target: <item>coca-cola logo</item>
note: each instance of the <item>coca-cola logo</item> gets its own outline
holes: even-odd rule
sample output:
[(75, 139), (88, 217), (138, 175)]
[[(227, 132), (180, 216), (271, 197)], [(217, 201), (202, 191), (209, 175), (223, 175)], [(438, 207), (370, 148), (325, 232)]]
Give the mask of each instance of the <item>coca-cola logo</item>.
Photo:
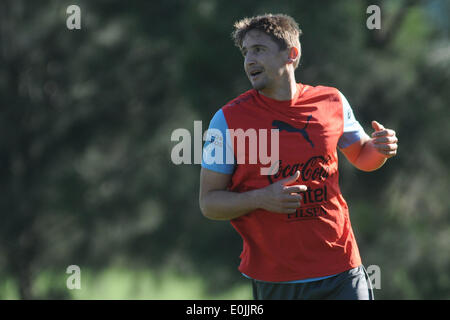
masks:
[(278, 180), (294, 175), (297, 170), (301, 171), (300, 172), (300, 179), (305, 182), (312, 181), (324, 181), (329, 177), (330, 173), (330, 165), (331, 155), (325, 156), (314, 156), (302, 163), (289, 164), (283, 165), (282, 160), (279, 160), (278, 165), (278, 170), (275, 174), (266, 176), (271, 184)]

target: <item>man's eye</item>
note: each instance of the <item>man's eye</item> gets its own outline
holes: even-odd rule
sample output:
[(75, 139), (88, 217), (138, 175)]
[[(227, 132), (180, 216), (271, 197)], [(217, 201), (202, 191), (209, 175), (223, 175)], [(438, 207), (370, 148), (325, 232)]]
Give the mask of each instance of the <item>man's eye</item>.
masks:
[(256, 47), (255, 49), (255, 53), (260, 53), (264, 51), (263, 48), (259, 47)]

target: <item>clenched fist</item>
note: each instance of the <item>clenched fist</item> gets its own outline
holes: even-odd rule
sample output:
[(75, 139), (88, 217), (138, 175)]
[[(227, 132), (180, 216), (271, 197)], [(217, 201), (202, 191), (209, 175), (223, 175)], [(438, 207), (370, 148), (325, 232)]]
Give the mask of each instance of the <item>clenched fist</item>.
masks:
[(291, 213), (295, 213), (296, 209), (301, 206), (302, 197), (299, 193), (308, 189), (305, 185), (293, 185), (300, 175), (300, 171), (296, 171), (294, 175), (276, 182), (260, 190), (261, 208), (271, 212), (287, 214)]
[(387, 129), (382, 125), (376, 121), (372, 121), (372, 126), (375, 131), (372, 135), (372, 141), (373, 145), (377, 150), (380, 153), (386, 158), (394, 157), (397, 153), (398, 147), (398, 140), (396, 136), (396, 132), (391, 129)]

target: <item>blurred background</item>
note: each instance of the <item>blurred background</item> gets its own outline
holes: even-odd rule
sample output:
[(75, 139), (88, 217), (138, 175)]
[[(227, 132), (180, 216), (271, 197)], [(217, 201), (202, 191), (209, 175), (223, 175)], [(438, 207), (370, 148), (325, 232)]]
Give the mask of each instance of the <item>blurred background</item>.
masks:
[[(210, 221), (203, 217), (198, 206), (199, 164), (173, 165), (171, 133), (178, 128), (185, 128), (193, 134), (193, 120), (201, 120), (205, 131), (213, 114), (228, 101), (251, 87), (243, 71), (243, 58), (231, 41), (232, 24), (238, 19), (268, 12), (289, 14), (295, 18), (303, 31), (301, 63), (296, 74), (298, 82), (336, 87), (344, 93), (366, 132), (371, 133), (370, 121), (375, 120), (397, 131), (400, 153), (377, 172), (365, 173), (357, 170), (340, 156), (340, 180), (342, 191), (349, 205), (352, 222), (364, 264), (380, 266), (380, 288), (375, 291), (375, 299), (450, 299), (450, 178), (449, 174), (450, 142), (450, 59), (449, 24), (450, 2), (446, 0), (414, 1), (303, 1), (241, 0), (236, 2), (213, 0), (117, 1), (47, 1), (1, 0), (0, 7), (0, 299), (252, 299), (250, 284), (237, 270), (242, 243), (240, 238), (228, 222)], [(366, 8), (374, 3), (381, 8), (381, 30), (368, 30)], [(68, 5), (77, 4), (81, 10), (81, 29), (69, 30), (66, 25)], [(68, 265), (78, 265), (81, 271), (81, 289), (69, 290), (66, 285)]]

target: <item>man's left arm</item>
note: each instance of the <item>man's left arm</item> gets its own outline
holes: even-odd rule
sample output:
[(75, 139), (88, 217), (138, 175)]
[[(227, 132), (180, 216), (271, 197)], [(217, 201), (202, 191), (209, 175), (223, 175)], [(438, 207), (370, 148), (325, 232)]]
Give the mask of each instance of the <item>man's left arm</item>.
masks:
[(370, 138), (365, 132), (359, 140), (347, 147), (340, 149), (349, 161), (357, 168), (364, 171), (373, 171), (379, 169), (385, 163), (387, 159), (396, 155), (398, 148), (398, 140), (394, 130), (385, 128), (376, 121), (372, 121), (372, 126), (375, 131), (372, 134)]

